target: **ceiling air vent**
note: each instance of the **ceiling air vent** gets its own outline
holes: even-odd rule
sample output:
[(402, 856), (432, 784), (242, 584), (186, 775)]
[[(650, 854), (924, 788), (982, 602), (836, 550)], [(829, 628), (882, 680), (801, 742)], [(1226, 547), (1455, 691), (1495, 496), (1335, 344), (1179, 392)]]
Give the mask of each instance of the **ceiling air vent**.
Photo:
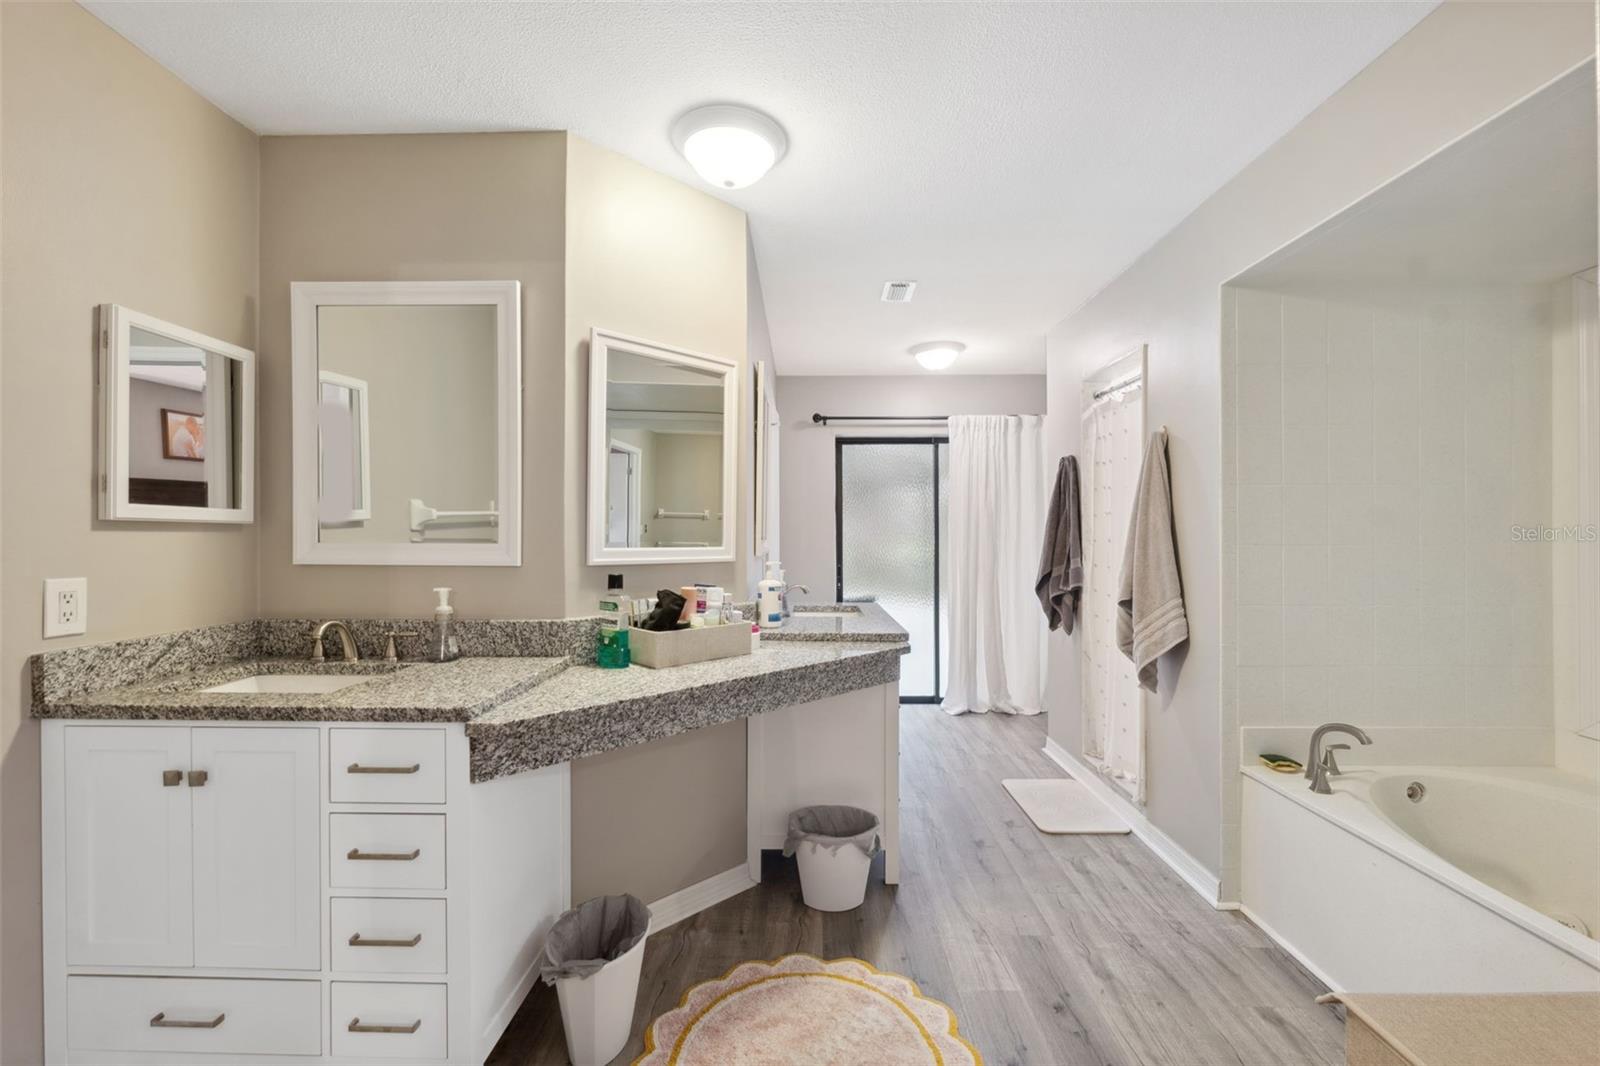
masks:
[(911, 301), (917, 284), (915, 281), (889, 281), (884, 284), (881, 298), (884, 303), (905, 303)]

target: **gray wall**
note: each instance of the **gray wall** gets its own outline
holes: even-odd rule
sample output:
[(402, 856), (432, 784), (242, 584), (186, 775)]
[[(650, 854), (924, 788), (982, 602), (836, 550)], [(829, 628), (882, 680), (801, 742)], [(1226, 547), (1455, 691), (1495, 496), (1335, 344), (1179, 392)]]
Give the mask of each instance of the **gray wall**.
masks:
[(781, 517), (781, 547), (787, 579), (810, 586), (810, 594), (795, 597), (797, 602), (831, 602), (835, 594), (837, 556), (835, 522), (835, 440), (840, 436), (944, 435), (943, 425), (913, 424), (813, 424), (811, 414), (1043, 414), (1046, 396), (1044, 377), (1029, 375), (964, 375), (920, 374), (899, 376), (786, 376), (781, 379), (778, 404), (782, 422), (780, 451), (783, 509)]
[[(1237, 809), (1224, 804), (1221, 778), (1237, 773), (1237, 752), (1224, 753), (1222, 739), (1236, 728), (1222, 713), (1219, 572), (1221, 554), (1220, 287), (1229, 278), (1594, 53), (1594, 7), (1587, 4), (1485, 4), (1444, 4), (1238, 175), (1099, 294), (1051, 331), (1048, 340), (1051, 452), (1078, 452), (1080, 385), (1093, 368), (1139, 344), (1149, 344), (1148, 422), (1169, 427), (1173, 494), (1191, 634), (1187, 648), (1164, 659), (1147, 735), (1148, 817), (1203, 866), (1223, 876), (1224, 835), (1235, 833)], [(1051, 636), (1050, 736), (1071, 752), (1082, 751), (1076, 639), (1057, 634)]]
[(256, 347), (258, 139), (75, 4), (0, 4), (0, 158), (3, 297), (3, 408), (0, 588), (0, 850), (0, 1063), (31, 1063), (42, 1059), (38, 728), (28, 715), (24, 659), (41, 649), (42, 578), (81, 575), (89, 578), (88, 635), (50, 640), (54, 648), (251, 618), (256, 607), (256, 527), (105, 523), (96, 518), (95, 306), (116, 302), (248, 348)]

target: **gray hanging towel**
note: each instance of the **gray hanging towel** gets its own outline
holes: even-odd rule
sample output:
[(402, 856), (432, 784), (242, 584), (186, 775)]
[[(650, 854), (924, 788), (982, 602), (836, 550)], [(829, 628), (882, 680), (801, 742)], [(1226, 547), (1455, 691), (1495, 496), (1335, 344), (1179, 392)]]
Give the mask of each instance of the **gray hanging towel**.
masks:
[(1066, 456), (1060, 461), (1049, 507), (1035, 591), (1048, 620), (1050, 629), (1064, 628), (1068, 634), (1072, 633), (1083, 582), (1078, 466), (1075, 456)]
[(1176, 546), (1167, 452), (1167, 436), (1164, 428), (1151, 435), (1143, 461), (1131, 517), (1119, 583), (1117, 627), (1118, 648), (1136, 664), (1141, 687), (1156, 691), (1158, 657), (1189, 639)]

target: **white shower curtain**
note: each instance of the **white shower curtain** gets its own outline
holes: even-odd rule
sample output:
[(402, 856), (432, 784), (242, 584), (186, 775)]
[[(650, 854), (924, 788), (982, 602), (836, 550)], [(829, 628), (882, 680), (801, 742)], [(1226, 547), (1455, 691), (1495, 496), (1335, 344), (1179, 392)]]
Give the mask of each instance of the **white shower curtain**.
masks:
[(996, 712), (1034, 715), (1043, 710), (1047, 626), (1034, 590), (1042, 544), (1047, 495), (1041, 416), (957, 416), (950, 418), (949, 528), (947, 536), (949, 603), (948, 685), (942, 707), (949, 714)]

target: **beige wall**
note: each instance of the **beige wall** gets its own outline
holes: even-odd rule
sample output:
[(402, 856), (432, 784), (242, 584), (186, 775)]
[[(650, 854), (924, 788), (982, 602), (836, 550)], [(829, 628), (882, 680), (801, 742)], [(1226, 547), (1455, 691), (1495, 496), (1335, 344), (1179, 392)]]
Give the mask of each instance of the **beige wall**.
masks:
[(795, 602), (832, 602), (836, 592), (835, 441), (839, 436), (943, 436), (944, 426), (925, 424), (835, 424), (825, 427), (812, 423), (812, 413), (914, 415), (937, 414), (1043, 414), (1045, 409), (1045, 379), (1035, 375), (927, 375), (895, 376), (783, 376), (779, 404), (782, 426), (780, 453), (782, 496), (791, 503), (782, 511), (780, 544), (787, 580), (808, 585), (810, 594), (796, 594)]
[[(1164, 659), (1147, 735), (1148, 816), (1203, 866), (1224, 875), (1224, 838), (1236, 833), (1237, 809), (1223, 800), (1222, 777), (1237, 772), (1236, 755), (1224, 756), (1223, 735), (1233, 736), (1235, 723), (1224, 711), (1219, 586), (1221, 500), (1220, 286), (1232, 276), (1592, 54), (1596, 28), (1591, 4), (1444, 4), (1238, 175), (1090, 302), (1051, 331), (1048, 340), (1051, 452), (1078, 452), (1079, 384), (1094, 367), (1140, 343), (1149, 344), (1148, 422), (1169, 427), (1173, 492), (1191, 635), (1186, 651)], [(1081, 751), (1076, 642), (1058, 633), (1051, 638), (1050, 735), (1070, 751)]]
[[(560, 132), (461, 135), (270, 137), (261, 140), (261, 196), (260, 545), (261, 613), (264, 617), (418, 616), (432, 610), (434, 585), (455, 586), (454, 602), (463, 617), (540, 617), (563, 615), (562, 517), (564, 388), (563, 329), (566, 135)], [(302, 566), (292, 565), (289, 283), (321, 280), (519, 280), (522, 284), (523, 352), (523, 566), (461, 568)]]
[(0, 601), (4, 680), (0, 698), (0, 1063), (33, 1063), (41, 1058), (38, 732), (27, 716), (24, 657), (46, 646), (40, 635), (42, 579), (47, 576), (87, 576), (89, 631), (85, 637), (52, 640), (51, 648), (249, 618), (255, 614), (256, 527), (102, 523), (95, 518), (94, 307), (101, 302), (117, 302), (251, 349), (256, 346), (258, 140), (75, 4), (0, 4), (3, 154), (3, 387), (3, 499), (0, 503), (0, 534), (6, 547)]
[[(572, 136), (567, 151), (566, 388), (566, 614), (593, 613), (608, 572), (623, 572), (627, 589), (651, 591), (702, 580), (739, 588), (747, 566), (742, 546), (734, 563), (689, 566), (595, 567), (586, 566), (588, 337), (594, 327), (735, 360), (740, 369), (741, 427), (748, 424), (746, 225), (744, 213), (704, 193)], [(744, 862), (745, 734), (743, 722), (735, 722), (573, 764), (573, 898), (626, 890), (652, 900)], [(734, 543), (749, 541), (749, 482), (741, 476)], [(749, 436), (738, 435), (741, 469), (748, 469)]]

